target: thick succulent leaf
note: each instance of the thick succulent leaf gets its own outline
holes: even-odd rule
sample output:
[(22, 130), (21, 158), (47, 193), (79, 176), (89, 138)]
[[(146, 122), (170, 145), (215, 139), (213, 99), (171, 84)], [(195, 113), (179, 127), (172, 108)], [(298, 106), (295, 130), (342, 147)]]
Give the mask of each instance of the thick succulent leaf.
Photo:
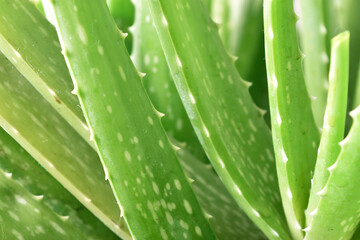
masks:
[(71, 94), (73, 87), (67, 67), (61, 52), (54, 27), (47, 21), (30, 1), (26, 0), (0, 0), (0, 49), (4, 54), (41, 94), (74, 128), (84, 139), (88, 140), (90, 135), (88, 127), (87, 127), (76, 97)]
[(360, 7), (360, 1), (354, 0), (350, 0), (349, 7), (351, 11), (347, 16), (346, 14), (348, 24), (346, 29), (350, 31), (351, 35), (350, 48), (351, 49), (350, 54), (350, 68), (349, 91), (349, 109), (355, 109), (360, 103), (360, 79), (359, 81), (360, 75), (360, 44), (358, 44), (360, 41), (360, 28), (358, 23), (360, 22), (360, 15), (357, 14)]
[(303, 239), (303, 234), (302, 229), (305, 224), (305, 216), (304, 212), (307, 206), (311, 183), (312, 173), (314, 169), (319, 141), (319, 133), (314, 120), (312, 113), (310, 101), (306, 88), (301, 61), (302, 59), (298, 46), (296, 28), (296, 18), (293, 8), (293, 1), (285, 0), (265, 0), (264, 6), (265, 43), (271, 117), (271, 122), (281, 196), (289, 226), (294, 239)]
[(359, 223), (357, 227), (357, 228), (351, 239), (354, 240), (359, 240), (360, 238), (360, 228)]
[(120, 217), (120, 212), (108, 183), (104, 181), (105, 177), (101, 164), (96, 152), (75, 132), (72, 128), (10, 63), (3, 55), (0, 60), (0, 125), (25, 149), (58, 181), (107, 226), (120, 236), (124, 238), (129, 238), (127, 231), (123, 229), (123, 222), (119, 221)]
[[(227, 43), (229, 51), (231, 54), (237, 57), (235, 64), (238, 71), (243, 78), (252, 83), (250, 90), (250, 93), (255, 103), (261, 108), (268, 112), (269, 108), (266, 75), (263, 22), (263, 0), (228, 0), (230, 3), (230, 14), (228, 26), (230, 24), (230, 36)], [(264, 115), (266, 122), (270, 125), (269, 114)]]
[[(232, 11), (231, 7), (237, 7), (235, 6), (231, 6), (231, 0), (212, 0), (211, 8), (210, 11), (211, 17), (215, 23), (217, 23), (219, 27), (219, 33), (222, 39), (224, 44), (227, 49), (230, 49), (230, 44), (231, 40), (230, 39), (232, 34), (231, 30), (232, 26), (231, 17)], [(241, 3), (241, 1), (237, 1), (236, 3), (237, 5)]]
[[(241, 76), (250, 81), (254, 81), (256, 83), (260, 80), (248, 78), (253, 75), (253, 71), (259, 71), (259, 69), (254, 70), (260, 52), (264, 53), (263, 46), (263, 35), (262, 0), (218, 0), (214, 2), (212, 10), (212, 17), (214, 21), (220, 23), (220, 36), (221, 36), (225, 46), (231, 54), (237, 56), (236, 66)], [(263, 56), (262, 58), (263, 65), (265, 64)]]
[(135, 0), (136, 12), (136, 20), (133, 28), (134, 40), (132, 58), (137, 68), (141, 71), (147, 73), (143, 79), (143, 83), (156, 109), (165, 114), (165, 116), (162, 120), (163, 126), (169, 135), (179, 141), (185, 143), (185, 147), (199, 159), (208, 162), (204, 152), (196, 136), (177, 91), (173, 81), (155, 29), (153, 23), (147, 3), (147, 0)]
[[(328, 32), (328, 42), (330, 43), (331, 38), (344, 31), (349, 30), (351, 34), (350, 49), (350, 60), (349, 83), (349, 104), (348, 110), (354, 109), (356, 106), (353, 102), (355, 99), (357, 92), (356, 93), (357, 76), (360, 58), (360, 45), (358, 44), (360, 41), (360, 30), (359, 26), (360, 16), (357, 11), (360, 9), (360, 1), (356, 0), (327, 0), (324, 1), (325, 9), (326, 21)], [(346, 130), (348, 130), (351, 126), (351, 119), (348, 115)]]
[(41, 0), (29, 0), (30, 2), (34, 4), (39, 11), (44, 14), (44, 10)]
[[(134, 22), (135, 16), (135, 11), (134, 6), (131, 0), (106, 0), (107, 3), (111, 14), (113, 17), (118, 27), (123, 31), (128, 32), (130, 27)], [(132, 45), (134, 40), (132, 34), (131, 34), (125, 39), (125, 43), (129, 52), (131, 52), (133, 47)], [(42, 1), (46, 1), (48, 0), (44, 0)]]
[(347, 19), (350, 12), (350, 4), (355, 0), (340, 0), (342, 1), (334, 0), (324, 0), (323, 3), (325, 21), (326, 27), (328, 31), (328, 36), (329, 40), (334, 37), (338, 34), (346, 29), (347, 25)]
[(358, 162), (360, 158), (360, 107), (351, 112), (354, 122), (348, 135), (340, 144), (341, 151), (335, 163), (330, 168), (330, 176), (323, 190), (319, 193), (321, 198), (317, 207), (317, 210), (313, 217), (311, 224), (307, 227), (306, 240), (314, 239), (350, 239), (355, 230), (360, 219), (360, 193), (358, 185), (356, 183), (360, 177), (360, 171)]
[(321, 198), (321, 191), (325, 186), (330, 175), (331, 167), (336, 161), (341, 149), (340, 150), (339, 142), (344, 139), (345, 124), (347, 105), (348, 80), (349, 76), (349, 32), (344, 32), (333, 39), (332, 44), (329, 80), (329, 94), (325, 113), (324, 124), (315, 169), (308, 207), (306, 211), (306, 224), (307, 226), (311, 224), (312, 217), (317, 211), (317, 207)]
[(179, 150), (178, 155), (187, 176), (194, 180), (192, 185), (199, 200), (204, 209), (211, 217), (209, 220), (217, 236), (217, 238), (223, 240), (250, 239), (254, 240), (259, 239), (267, 239), (264, 235), (239, 207), (221, 182), (217, 175), (213, 172), (212, 168), (202, 163), (193, 156), (184, 150)]
[(355, 107), (360, 106), (360, 65), (359, 63), (358, 72), (356, 83), (356, 86), (353, 100), (352, 105), (353, 108), (357, 108)]
[(107, 3), (111, 14), (113, 16), (116, 23), (120, 29), (125, 29), (132, 25), (134, 21), (135, 11), (134, 7), (131, 1), (129, 0), (106, 0)]
[(311, 96), (315, 98), (312, 102), (312, 108), (315, 120), (318, 126), (322, 128), (326, 104), (328, 84), (328, 71), (329, 57), (326, 49), (327, 37), (327, 30), (324, 23), (324, 18), (323, 14), (324, 8), (323, 4), (324, 0), (300, 0), (301, 11), (301, 30), (300, 32), (302, 48), (306, 56), (305, 59), (305, 79), (308, 91)]
[(43, 203), (57, 214), (67, 220), (67, 224), (69, 224), (80, 230), (85, 235), (87, 239), (118, 239), (118, 237), (105, 226), (91, 213), (73, 196), (43, 168), (13, 139), (2, 129), (0, 127), (0, 168), (5, 172), (12, 174), (12, 179), (17, 182), (32, 194), (41, 199)]
[(19, 240), (32, 239), (46, 240), (51, 239), (87, 239), (80, 231), (73, 226), (70, 225), (39, 200), (11, 178), (11, 173), (7, 173), (0, 170), (0, 230), (0, 238), (4, 240), (17, 239)]
[[(104, 165), (105, 171), (133, 237), (137, 239), (176, 239), (181, 238), (204, 239), (215, 239), (215, 236), (197, 200), (176, 156), (175, 152), (162, 127), (159, 115), (151, 103), (142, 84), (141, 79), (126, 50), (123, 40), (123, 35), (118, 30), (112, 18), (104, 1), (71, 0), (67, 1), (52, 0), (53, 11), (57, 21), (56, 25), (65, 57), (76, 87), (74, 92), (78, 95), (100, 156)], [(77, 29), (81, 29), (81, 34), (73, 36)], [(83, 61), (85, 56), (88, 61)]]
[(252, 101), (248, 89), (248, 84), (240, 78), (231, 58), (227, 53), (222, 43), (216, 27), (209, 17), (207, 10), (202, 1), (198, 0), (182, 0), (166, 1), (152, 0), (148, 2), (151, 8), (151, 13), (174, 81), (183, 103), (198, 137), (215, 169), (230, 193), (249, 216), (268, 237), (272, 239), (279, 237), (286, 240), (288, 236), (280, 203), (276, 174), (273, 158), (272, 145), (270, 132), (265, 123), (260, 112)]

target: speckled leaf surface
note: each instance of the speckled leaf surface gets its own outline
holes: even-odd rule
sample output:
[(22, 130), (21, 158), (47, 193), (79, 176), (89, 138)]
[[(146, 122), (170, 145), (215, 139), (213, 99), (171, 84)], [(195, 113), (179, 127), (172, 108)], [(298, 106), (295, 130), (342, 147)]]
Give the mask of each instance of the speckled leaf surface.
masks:
[(264, 0), (264, 7), (265, 44), (271, 118), (272, 130), (279, 182), (283, 205), (287, 219), (293, 238), (298, 239), (303, 239), (303, 234), (302, 229), (305, 225), (305, 210), (307, 206), (311, 183), (312, 173), (314, 169), (319, 141), (319, 132), (314, 120), (312, 113), (310, 100), (306, 89), (302, 65), (302, 57), (300, 53), (297, 40), (296, 25), (296, 17), (293, 8), (293, 1), (285, 0)]
[(262, 117), (262, 113), (253, 102), (248, 91), (248, 84), (242, 80), (237, 72), (232, 59), (227, 53), (222, 43), (216, 26), (209, 17), (208, 11), (202, 1), (196, 0), (178, 0), (172, 1), (148, 0), (152, 16), (174, 81), (183, 103), (197, 135), (212, 164), (228, 190), (238, 203), (248, 215), (270, 239), (280, 238), (285, 239), (289, 238), (281, 207), (272, 148), (271, 134)]
[(130, 238), (126, 231), (122, 228), (124, 223), (120, 220), (120, 212), (110, 187), (104, 180), (105, 178), (101, 163), (96, 153), (50, 105), (11, 64), (3, 55), (0, 59), (0, 125), (25, 149), (56, 179), (83, 204), (117, 234), (125, 238)]
[(211, 217), (209, 220), (212, 227), (218, 239), (225, 240), (250, 239), (254, 240), (267, 239), (265, 236), (247, 216), (240, 208), (228, 192), (218, 177), (210, 167), (201, 162), (189, 153), (181, 149), (178, 153), (179, 158), (187, 176), (194, 180), (192, 184), (194, 190), (203, 208)]
[[(151, 103), (141, 82), (140, 75), (133, 65), (124, 45), (123, 34), (119, 32), (112, 18), (104, 1), (98, 1), (74, 0), (66, 1), (51, 0), (56, 18), (58, 33), (66, 60), (76, 87), (74, 92), (78, 95), (100, 156), (104, 165), (105, 171), (133, 237), (137, 239), (174, 239), (181, 238), (204, 239), (215, 239), (215, 236), (194, 194), (189, 182), (182, 169), (171, 144), (160, 122), (160, 114), (156, 111)], [(74, 36), (74, 31), (79, 34)], [(83, 61), (85, 56), (88, 61)]]
[(17, 182), (28, 191), (39, 199), (48, 207), (64, 219), (67, 219), (66, 223), (71, 225), (80, 230), (85, 235), (87, 239), (118, 239), (118, 237), (106, 227), (73, 196), (42, 167), (13, 139), (0, 127), (0, 168), (5, 172), (12, 175), (12, 180)]
[(3, 240), (14, 240), (37, 239), (41, 240), (56, 239), (87, 239), (78, 229), (68, 224), (50, 209), (15, 181), (11, 178), (11, 174), (9, 174), (0, 170), (0, 238)]
[(76, 97), (71, 94), (73, 87), (69, 73), (66, 66), (54, 28), (36, 8), (29, 0), (0, 0), (0, 49), (4, 54), (41, 94), (74, 128), (84, 139), (88, 140), (90, 135)]
[(302, 48), (305, 55), (304, 62), (304, 70), (307, 89), (309, 93), (314, 99), (312, 102), (312, 108), (315, 120), (318, 126), (322, 128), (326, 104), (328, 85), (328, 79), (329, 57), (327, 51), (327, 30), (324, 21), (324, 3), (327, 0), (300, 0), (301, 11), (301, 17), (302, 27), (300, 33)]
[(324, 125), (321, 137), (312, 185), (310, 195), (308, 207), (306, 211), (306, 225), (309, 226), (313, 217), (317, 211), (317, 206), (321, 198), (321, 190), (325, 187), (330, 175), (331, 167), (335, 162), (341, 150), (339, 143), (344, 137), (345, 123), (347, 108), (348, 79), (349, 77), (349, 32), (345, 32), (340, 34), (332, 40), (331, 58), (329, 80), (329, 90), (327, 103), (324, 120)]
[(163, 125), (168, 134), (179, 141), (185, 143), (185, 148), (194, 154), (197, 158), (208, 162), (204, 152), (196, 136), (179, 96), (173, 81), (163, 52), (150, 14), (150, 10), (147, 6), (147, 0), (135, 0), (136, 14), (135, 23), (133, 27), (134, 40), (132, 58), (137, 68), (142, 72), (147, 73), (143, 79), (143, 83), (156, 109), (165, 114), (162, 120)]
[(359, 166), (358, 162), (360, 158), (360, 107), (350, 113), (354, 121), (348, 136), (340, 143), (341, 151), (336, 161), (330, 168), (330, 176), (325, 186), (320, 194), (321, 198), (317, 207), (317, 212), (313, 215), (312, 223), (308, 227), (305, 240), (316, 239), (350, 239), (355, 230), (360, 219), (360, 192), (357, 183), (360, 176)]

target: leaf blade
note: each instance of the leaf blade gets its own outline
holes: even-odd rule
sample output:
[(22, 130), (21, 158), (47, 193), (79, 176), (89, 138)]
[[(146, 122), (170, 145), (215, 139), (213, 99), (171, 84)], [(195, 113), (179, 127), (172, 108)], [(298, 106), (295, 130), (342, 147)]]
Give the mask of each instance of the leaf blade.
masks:
[(309, 201), (308, 207), (306, 211), (306, 222), (307, 226), (311, 224), (312, 219), (312, 215), (316, 209), (321, 197), (317, 194), (325, 187), (330, 175), (331, 166), (336, 162), (341, 149), (339, 143), (344, 137), (346, 113), (347, 107), (348, 82), (349, 74), (349, 32), (345, 32), (336, 36), (332, 41), (331, 60), (329, 78), (329, 92), (324, 121), (324, 127), (322, 133), (318, 154)]
[(303, 234), (302, 229), (305, 225), (305, 216), (304, 212), (307, 206), (312, 174), (315, 165), (316, 157), (316, 151), (319, 140), (319, 134), (312, 113), (310, 102), (305, 84), (301, 62), (302, 58), (298, 46), (296, 28), (296, 17), (294, 13), (293, 2), (285, 0), (276, 0), (278, 1), (265, 0), (264, 7), (265, 45), (271, 119), (273, 138), (280, 189), (282, 201), (290, 230), (295, 239), (303, 239)]
[(104, 180), (104, 175), (101, 164), (96, 153), (51, 106), (13, 66), (2, 54), (0, 60), (2, 68), (0, 70), (0, 125), (49, 172), (55, 178), (95, 215), (117, 234), (125, 239), (130, 239), (125, 227), (124, 229), (122, 219), (119, 223), (120, 217), (120, 212), (117, 206), (109, 185)]
[[(275, 170), (272, 161), (272, 147), (270, 133), (264, 121), (260, 112), (252, 101), (248, 91), (248, 84), (240, 78), (234, 66), (233, 61), (224, 48), (222, 44), (215, 25), (210, 19), (205, 5), (200, 1), (185, 1), (181, 0), (171, 1), (152, 0), (148, 1), (157, 31), (174, 80), (180, 96), (197, 135), (212, 164), (233, 197), (248, 215), (269, 238), (276, 238), (280, 235), (284, 239), (288, 238), (287, 229), (281, 223), (283, 219), (282, 211), (279, 201)], [(255, 189), (251, 187), (255, 178), (264, 185), (264, 189)], [(244, 172), (248, 173), (254, 177), (245, 179)], [(248, 133), (244, 128), (251, 129)], [(221, 96), (220, 101), (215, 98)], [(251, 143), (258, 140), (258, 144)]]
[[(92, 132), (94, 140), (109, 180), (132, 235), (136, 238), (164, 238), (188, 236), (197, 239), (203, 238), (214, 239), (215, 237), (200, 207), (177, 159), (174, 151), (161, 125), (160, 119), (148, 98), (140, 80), (139, 74), (131, 61), (124, 44), (122, 34), (118, 31), (104, 1), (62, 1), (52, 0), (53, 11), (57, 21), (56, 25), (65, 57), (73, 79), (77, 87), (77, 94)], [(78, 36), (73, 37), (72, 32), (79, 27), (83, 28), (86, 39)], [(168, 203), (173, 203), (170, 208), (166, 205), (161, 205), (161, 199)], [(94, 75), (88, 71), (89, 67), (98, 69)], [(84, 52), (88, 55), (87, 62), (82, 61)], [(72, 10), (74, 6), (78, 8), (78, 12)]]

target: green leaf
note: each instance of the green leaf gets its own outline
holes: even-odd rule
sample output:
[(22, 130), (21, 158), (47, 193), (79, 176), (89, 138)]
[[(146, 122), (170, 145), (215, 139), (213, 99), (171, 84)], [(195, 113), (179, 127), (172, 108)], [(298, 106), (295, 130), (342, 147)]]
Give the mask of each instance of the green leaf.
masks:
[(357, 78), (355, 91), (354, 95), (354, 99), (352, 105), (353, 108), (357, 108), (355, 107), (360, 106), (360, 65), (359, 63)]
[(184, 150), (179, 150), (178, 155), (187, 176), (194, 180), (192, 185), (199, 200), (206, 213), (212, 217), (209, 220), (216, 234), (218, 239), (250, 239), (254, 240), (259, 239), (267, 239), (264, 235), (239, 207), (221, 182), (217, 175), (213, 172), (212, 168), (202, 163), (193, 156)]
[(294, 239), (303, 239), (303, 234), (302, 229), (305, 225), (305, 216), (304, 212), (307, 206), (311, 183), (312, 173), (315, 165), (317, 148), (319, 143), (319, 132), (316, 126), (312, 113), (310, 101), (306, 88), (301, 61), (303, 60), (298, 47), (296, 28), (296, 18), (293, 8), (293, 1), (283, 0), (265, 0), (264, 6), (265, 43), (271, 118), (271, 122), (281, 196), (289, 227)]
[(325, 186), (319, 194), (321, 198), (312, 219), (311, 224), (307, 226), (305, 240), (315, 239), (350, 239), (355, 230), (360, 219), (360, 191), (356, 183), (360, 177), (360, 171), (358, 162), (360, 157), (360, 107), (351, 112), (354, 122), (348, 135), (340, 144), (341, 151), (335, 163), (329, 168), (330, 176)]
[[(232, 32), (231, 31), (231, 21), (232, 8), (236, 8), (236, 6), (232, 6), (231, 0), (212, 0), (210, 12), (211, 12), (211, 17), (215, 23), (217, 23), (219, 27), (219, 33), (223, 41), (224, 45), (227, 49), (231, 49), (230, 45), (231, 45)], [(237, 5), (241, 2), (240, 1), (236, 1)]]
[(2, 129), (0, 127), (0, 167), (4, 172), (11, 173), (12, 179), (18, 183), (32, 194), (42, 199), (42, 203), (48, 207), (63, 218), (67, 220), (67, 224), (69, 224), (80, 230), (85, 235), (87, 239), (118, 239), (118, 237), (106, 227), (91, 213), (87, 209), (44, 169), (13, 139)]
[(324, 124), (315, 169), (308, 207), (306, 211), (306, 222), (307, 226), (310, 225), (314, 214), (316, 214), (318, 204), (321, 198), (318, 193), (325, 187), (330, 175), (330, 168), (336, 161), (341, 149), (340, 148), (339, 143), (344, 137), (346, 113), (347, 107), (348, 80), (349, 76), (349, 32), (345, 32), (335, 37), (332, 41), (331, 59), (329, 79), (329, 94), (325, 113)]
[(125, 239), (129, 239), (129, 235), (123, 225), (124, 223), (120, 218), (120, 212), (108, 183), (104, 181), (104, 173), (97, 154), (73, 129), (9, 62), (4, 56), (0, 56), (0, 125), (25, 149), (58, 181), (107, 226), (117, 234)]
[(324, 0), (300, 0), (302, 27), (300, 33), (303, 50), (306, 56), (305, 59), (305, 79), (308, 91), (311, 96), (315, 98), (312, 102), (312, 108), (315, 120), (318, 126), (322, 128), (326, 104), (328, 84), (328, 71), (329, 57), (326, 49), (327, 37), (327, 30), (324, 23), (324, 18), (323, 14), (324, 8), (323, 4)]
[(45, 19), (30, 1), (26, 0), (0, 0), (0, 16), (0, 48), (4, 54), (41, 94), (74, 128), (85, 140), (89, 140), (89, 130), (85, 123), (78, 101), (71, 93), (73, 87), (70, 76), (60, 49), (55, 30), (51, 24)]
[(206, 8), (202, 1), (196, 0), (191, 1), (179, 0), (170, 1), (160, 0), (150, 0), (149, 4), (156, 29), (176, 86), (191, 122), (200, 141), (212, 164), (228, 190), (236, 201), (261, 230), (271, 239), (280, 238), (285, 239), (289, 238), (280, 202), (270, 132), (265, 123), (260, 112), (252, 101), (248, 89), (248, 84), (240, 78), (234, 65), (233, 60), (227, 53), (221, 42), (216, 26), (210, 19)]
[[(128, 32), (130, 27), (134, 22), (135, 16), (135, 11), (134, 6), (131, 0), (106, 0), (107, 3), (110, 11), (118, 27), (123, 31)], [(133, 47), (132, 45), (134, 40), (133, 41), (133, 37), (131, 34), (125, 39), (125, 43), (129, 52), (131, 52)], [(42, 1), (46, 1), (48, 0), (44, 0)]]
[[(143, 86), (138, 72), (135, 68), (126, 50), (123, 40), (123, 34), (119, 32), (110, 14), (104, 1), (96, 1), (76, 0), (64, 1), (52, 0), (53, 11), (57, 21), (57, 30), (66, 60), (76, 87), (75, 93), (78, 95), (108, 178), (133, 237), (139, 239), (176, 239), (180, 238), (207, 239), (216, 239), (206, 218), (180, 165), (175, 152), (162, 127), (159, 115), (151, 103)], [(81, 35), (73, 35), (78, 29), (82, 29)]]
[(173, 81), (155, 29), (147, 3), (140, 0), (135, 1), (136, 11), (136, 20), (133, 29), (134, 40), (132, 58), (137, 68), (141, 71), (147, 73), (143, 79), (143, 83), (156, 109), (165, 114), (165, 116), (162, 120), (163, 125), (169, 136), (170, 136), (181, 142), (185, 142), (185, 148), (187, 149), (204, 162), (208, 162), (204, 152), (198, 140), (184, 108)]
[(62, 219), (33, 195), (28, 192), (15, 181), (11, 179), (11, 174), (0, 170), (0, 231), (0, 239), (16, 239), (20, 240), (29, 239), (37, 239), (41, 240), (54, 239), (87, 239), (80, 231)]

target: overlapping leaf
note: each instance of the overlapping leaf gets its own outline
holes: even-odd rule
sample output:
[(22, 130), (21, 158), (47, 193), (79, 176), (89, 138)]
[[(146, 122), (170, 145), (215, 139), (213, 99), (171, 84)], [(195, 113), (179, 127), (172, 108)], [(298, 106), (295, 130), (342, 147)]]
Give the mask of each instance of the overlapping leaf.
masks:
[(206, 7), (201, 0), (178, 0), (172, 1), (150, 0), (143, 2), (148, 2), (151, 9), (151, 13), (174, 81), (183, 103), (197, 135), (216, 171), (231, 194), (249, 216), (269, 238), (279, 238), (287, 239), (288, 235), (281, 207), (272, 148), (271, 136), (260, 112), (252, 101), (248, 89), (248, 84), (240, 78), (232, 59), (225, 51), (215, 25), (211, 20)]
[(296, 28), (296, 17), (294, 13), (292, 1), (284, 0), (265, 0), (264, 7), (265, 44), (271, 118), (272, 130), (279, 182), (283, 205), (288, 222), (293, 238), (298, 239), (303, 239), (303, 234), (302, 229), (305, 225), (305, 216), (304, 212), (307, 206), (311, 183), (312, 173), (314, 169), (319, 141), (319, 132), (314, 120), (303, 74), (302, 59), (298, 46)]
[(73, 196), (43, 168), (13, 139), (2, 129), (0, 127), (0, 168), (5, 172), (12, 175), (12, 180), (17, 182), (36, 198), (56, 213), (61, 218), (66, 220), (66, 224), (71, 225), (82, 232), (87, 239), (118, 239), (118, 237), (105, 226), (91, 213)]
[[(160, 120), (159, 113), (155, 110), (148, 97), (143, 86), (138, 72), (131, 61), (124, 44), (122, 34), (118, 30), (104, 1), (62, 1), (52, 0), (53, 11), (57, 21), (56, 25), (65, 57), (75, 85), (74, 93), (78, 95), (100, 156), (110, 183), (131, 233), (134, 238), (143, 239), (151, 238), (158, 239), (180, 238), (207, 239), (214, 239), (215, 236), (196, 198), (176, 156), (176, 154), (163, 129)], [(72, 32), (77, 32), (78, 36), (73, 36)], [(84, 53), (87, 61), (83, 61)]]
[(56, 179), (82, 203), (111, 229), (120, 236), (126, 238), (130, 238), (120, 219), (120, 212), (110, 188), (105, 179), (103, 170), (97, 154), (73, 129), (9, 62), (3, 55), (0, 60), (0, 125), (25, 149)]
[(20, 0), (0, 0), (0, 48), (3, 53), (26, 78), (59, 113), (63, 117), (64, 117), (85, 140), (88, 140), (90, 135), (76, 97), (71, 94), (73, 87), (70, 76), (61, 52), (54, 27), (42, 16), (30, 1)]

